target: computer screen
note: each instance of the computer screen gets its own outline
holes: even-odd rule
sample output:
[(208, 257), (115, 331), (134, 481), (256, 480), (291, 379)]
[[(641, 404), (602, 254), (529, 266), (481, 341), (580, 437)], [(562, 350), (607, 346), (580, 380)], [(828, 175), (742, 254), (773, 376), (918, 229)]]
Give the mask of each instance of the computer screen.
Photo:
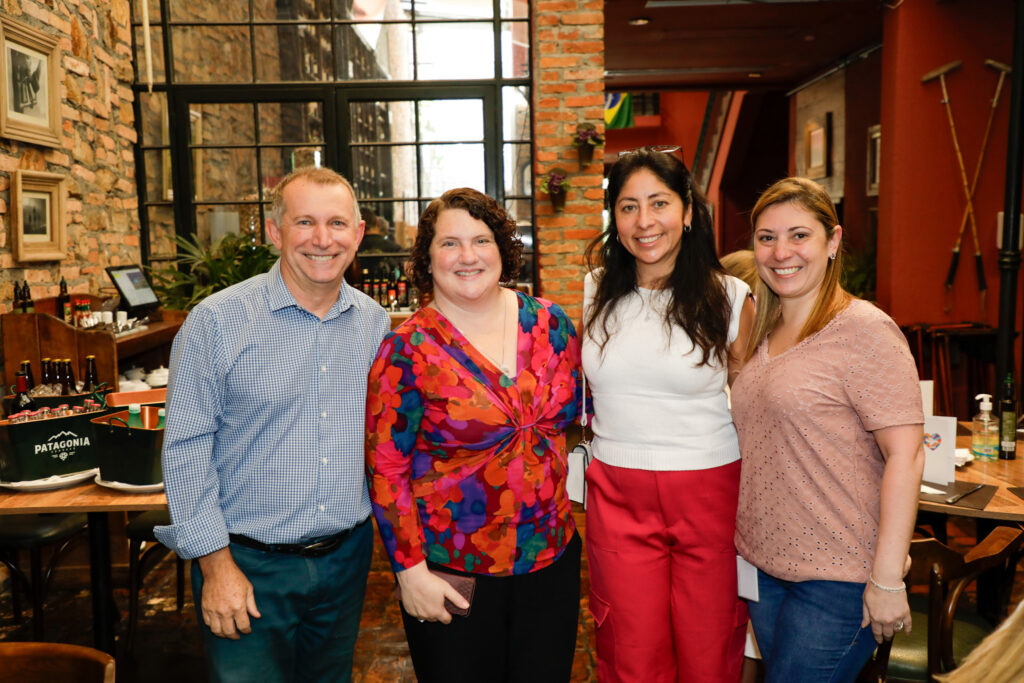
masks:
[(130, 312), (140, 310), (159, 307), (160, 302), (141, 267), (137, 265), (108, 267), (107, 272), (119, 292), (122, 302), (122, 307)]

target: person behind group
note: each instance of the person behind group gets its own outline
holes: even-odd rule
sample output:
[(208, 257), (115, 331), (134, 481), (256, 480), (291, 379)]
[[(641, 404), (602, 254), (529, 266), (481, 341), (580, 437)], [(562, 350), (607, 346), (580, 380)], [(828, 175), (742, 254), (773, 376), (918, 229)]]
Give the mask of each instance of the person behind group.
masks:
[[(434, 299), (386, 337), (370, 370), (366, 456), (374, 513), (400, 589), (403, 621), (417, 678), (421, 683), (569, 681), (578, 621), (581, 546), (565, 489), (567, 462), (565, 429), (579, 414), (579, 343), (572, 323), (557, 305), (501, 286), (516, 279), (522, 248), (514, 221), (495, 200), (473, 189), (459, 187), (431, 202), (421, 217), (408, 271), (414, 284)], [(468, 616), (454, 616), (445, 608), (445, 599), (464, 609), (468, 602), (436, 572), (475, 577), (476, 586)]]
[(733, 541), (740, 468), (737, 438), (727, 404), (726, 387), (744, 354), (744, 344), (753, 314), (746, 284), (725, 274), (715, 254), (710, 210), (684, 164), (670, 153), (644, 148), (621, 156), (608, 175), (607, 206), (611, 215), (609, 227), (588, 249), (591, 271), (585, 278), (583, 364), (593, 399), (594, 460), (587, 472), (587, 547), (590, 576), (590, 607), (595, 620), (599, 680), (604, 681), (737, 681), (740, 675), (747, 618), (745, 606), (737, 597), (736, 554)]
[(721, 257), (720, 261), (722, 266), (727, 273), (741, 280), (748, 285), (752, 292), (756, 291), (757, 284), (760, 278), (759, 277), (753, 251), (749, 249), (744, 249), (731, 252)]
[(1008, 618), (1004, 620), (997, 630), (991, 633), (950, 673), (937, 675), (936, 679), (944, 683), (1018, 683), (1024, 679), (1024, 601), (1022, 601)]
[(210, 681), (348, 681), (372, 551), (372, 529), (363, 460), (366, 379), (372, 358), (390, 325), (385, 311), (342, 279), (362, 237), (363, 226), (351, 185), (341, 175), (323, 168), (302, 168), (286, 176), (274, 190), (266, 232), (282, 255), (270, 270), (205, 298), (190, 314), (173, 343), (162, 468), (173, 525), (156, 528), (157, 538), (183, 558), (193, 558), (192, 579), (197, 611), (200, 615)]
[(752, 624), (770, 682), (852, 681), (880, 641), (912, 625), (902, 577), (915, 519), (923, 462), (923, 411), (915, 364), (903, 335), (893, 321), (870, 303), (853, 297), (841, 288), (842, 233), (831, 198), (821, 186), (804, 178), (786, 178), (762, 193), (751, 213), (755, 257), (761, 281), (757, 290), (757, 311), (746, 362), (733, 387), (733, 410), (743, 457), (736, 543), (741, 555), (758, 568), (759, 601), (749, 603)]

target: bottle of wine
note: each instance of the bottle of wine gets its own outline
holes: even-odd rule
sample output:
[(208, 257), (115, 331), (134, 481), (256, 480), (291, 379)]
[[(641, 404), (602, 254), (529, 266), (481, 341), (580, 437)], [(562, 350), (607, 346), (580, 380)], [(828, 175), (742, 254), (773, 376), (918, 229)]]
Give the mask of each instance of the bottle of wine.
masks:
[(11, 414), (19, 413), (24, 410), (36, 410), (36, 404), (29, 395), (25, 374), (20, 371), (16, 373), (16, 393), (11, 408)]
[(13, 286), (13, 294), (12, 307), (11, 309), (12, 313), (22, 313), (22, 297), (20, 285), (15, 279)]
[(405, 309), (409, 308), (409, 293), (407, 276), (403, 270), (400, 274), (397, 284), (397, 294), (399, 307)]
[(56, 306), (55, 313), (56, 317), (67, 322), (66, 309), (70, 302), (66, 279), (62, 276), (59, 286), (59, 293), (56, 302)]
[(96, 390), (99, 384), (95, 355), (88, 355), (86, 358), (86, 366), (84, 378), (84, 386), (83, 391), (86, 393), (90, 393)]
[(1017, 421), (1016, 400), (1015, 390), (1012, 373), (1008, 373), (1003, 385), (1000, 403), (1000, 436), (999, 459), (1004, 460), (1013, 460), (1016, 456), (1016, 425)]
[(23, 313), (34, 313), (35, 310), (30, 288), (26, 280), (23, 284), (22, 290), (23, 298)]
[(162, 430), (165, 426), (166, 412), (165, 408), (158, 408), (158, 421), (157, 428)]

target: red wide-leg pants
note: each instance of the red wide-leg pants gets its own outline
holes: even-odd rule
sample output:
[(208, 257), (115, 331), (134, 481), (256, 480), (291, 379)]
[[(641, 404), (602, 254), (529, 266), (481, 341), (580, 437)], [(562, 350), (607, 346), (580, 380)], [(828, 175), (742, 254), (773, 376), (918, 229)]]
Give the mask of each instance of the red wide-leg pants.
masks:
[(604, 683), (665, 683), (734, 682), (740, 679), (747, 618), (746, 604), (737, 597), (737, 577), (734, 538), (740, 468), (739, 462), (708, 470), (655, 472), (614, 467), (595, 460), (588, 469), (586, 541), (590, 575), (590, 608), (595, 619), (599, 682)]

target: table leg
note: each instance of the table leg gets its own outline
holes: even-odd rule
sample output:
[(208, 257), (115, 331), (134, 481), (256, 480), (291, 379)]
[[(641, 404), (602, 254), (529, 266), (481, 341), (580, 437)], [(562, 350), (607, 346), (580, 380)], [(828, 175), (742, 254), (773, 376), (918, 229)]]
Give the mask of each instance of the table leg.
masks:
[(94, 636), (94, 643), (97, 648), (113, 655), (115, 654), (114, 614), (113, 607), (109, 530), (108, 516), (106, 512), (89, 512), (88, 523), (90, 546), (90, 567)]

